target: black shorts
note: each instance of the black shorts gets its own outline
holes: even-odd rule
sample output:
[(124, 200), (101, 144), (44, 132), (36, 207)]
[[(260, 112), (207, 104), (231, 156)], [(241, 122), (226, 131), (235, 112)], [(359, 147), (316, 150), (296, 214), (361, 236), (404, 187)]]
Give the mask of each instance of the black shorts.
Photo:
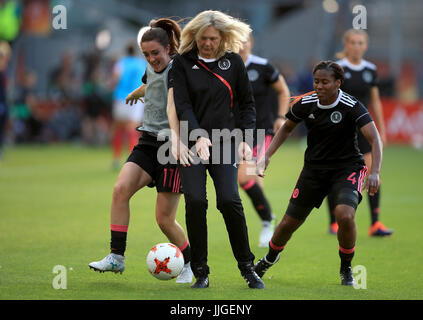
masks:
[(162, 192), (183, 193), (180, 175), (176, 164), (161, 164), (157, 158), (157, 153), (160, 146), (156, 146), (142, 143), (140, 138), (140, 143), (136, 146), (128, 157), (127, 162), (132, 162), (137, 164), (151, 176), (153, 180), (148, 186), (152, 188), (156, 186), (157, 192)]
[(372, 150), (372, 148), (369, 142), (368, 141), (361, 132), (359, 129), (357, 132), (358, 146), (360, 151), (363, 155), (371, 152)]
[[(364, 178), (366, 177), (367, 167), (362, 165), (355, 165), (347, 168), (335, 169), (313, 169), (304, 167), (299, 177), (291, 197), (290, 199), (290, 203), (297, 207), (310, 208), (319, 208), (324, 199), (329, 194), (334, 192), (337, 196), (341, 191), (344, 195), (343, 197), (339, 197), (341, 202), (335, 204), (347, 204), (355, 207), (360, 203), (362, 198), (361, 191), (364, 185)], [(357, 198), (358, 195), (358, 203), (355, 205), (349, 202), (349, 198)], [(351, 197), (347, 195), (350, 193)]]

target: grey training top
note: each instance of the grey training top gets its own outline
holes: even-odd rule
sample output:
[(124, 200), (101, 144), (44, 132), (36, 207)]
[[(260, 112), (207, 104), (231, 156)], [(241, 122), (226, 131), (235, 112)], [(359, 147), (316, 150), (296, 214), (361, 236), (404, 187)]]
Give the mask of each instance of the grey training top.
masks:
[(144, 118), (141, 126), (138, 130), (149, 132), (157, 136), (160, 135), (169, 135), (170, 131), (169, 123), (166, 111), (168, 94), (168, 73), (172, 66), (172, 60), (167, 67), (160, 73), (155, 72), (150, 65), (147, 66), (146, 73), (143, 80), (146, 78), (146, 87), (144, 101), (145, 99), (144, 112)]

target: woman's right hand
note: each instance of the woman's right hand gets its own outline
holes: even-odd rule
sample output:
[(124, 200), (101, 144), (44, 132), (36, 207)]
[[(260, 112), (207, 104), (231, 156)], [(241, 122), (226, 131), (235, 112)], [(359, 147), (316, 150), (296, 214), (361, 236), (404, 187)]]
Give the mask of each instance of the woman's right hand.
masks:
[(171, 146), (171, 151), (174, 158), (180, 162), (180, 164), (184, 166), (184, 167), (188, 166), (189, 167), (193, 161), (193, 159), (194, 153), (184, 144), (178, 140), (179, 141), (173, 142), (172, 142)]
[(129, 103), (131, 107), (134, 103), (136, 104), (139, 99), (143, 104), (144, 102), (143, 98), (142, 100), (143, 95), (140, 89), (141, 88), (137, 88), (126, 97), (126, 104), (128, 104)]
[(197, 141), (195, 145), (196, 146), (197, 154), (199, 155), (200, 159), (207, 161), (209, 159), (210, 155), (209, 147), (213, 145), (212, 144), (211, 142), (208, 138), (202, 137), (200, 137)]

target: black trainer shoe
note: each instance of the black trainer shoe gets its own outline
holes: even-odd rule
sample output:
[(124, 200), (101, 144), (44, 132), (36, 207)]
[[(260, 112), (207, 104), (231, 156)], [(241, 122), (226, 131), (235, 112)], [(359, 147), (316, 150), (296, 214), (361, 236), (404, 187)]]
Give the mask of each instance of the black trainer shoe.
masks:
[(208, 288), (209, 286), (209, 280), (208, 276), (202, 276), (197, 278), (196, 277), (196, 282), (190, 287), (192, 288)]
[(263, 282), (256, 272), (252, 271), (254, 270), (252, 268), (250, 272), (244, 272), (242, 275), (243, 277), (246, 281), (249, 287), (249, 288), (256, 289), (264, 289), (265, 287), (264, 283)]
[(246, 281), (249, 287), (249, 288), (256, 289), (264, 289), (265, 286), (263, 282), (254, 270), (254, 267), (252, 263), (248, 263), (246, 264), (240, 265), (239, 268), (241, 272), (241, 274)]
[(262, 278), (266, 271), (273, 265), (277, 262), (278, 262), (280, 256), (278, 255), (275, 261), (272, 263), (267, 260), (265, 256), (256, 263), (254, 267), (254, 270), (260, 278)]
[(352, 270), (350, 266), (349, 267), (343, 268), (341, 268), (340, 273), (341, 280), (341, 284), (347, 286), (353, 286), (354, 284), (354, 279)]

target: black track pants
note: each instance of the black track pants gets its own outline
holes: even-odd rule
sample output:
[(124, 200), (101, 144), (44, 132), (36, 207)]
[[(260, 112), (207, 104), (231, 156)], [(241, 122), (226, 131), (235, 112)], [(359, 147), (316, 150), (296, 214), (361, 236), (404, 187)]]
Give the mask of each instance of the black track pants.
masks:
[[(245, 263), (254, 261), (254, 256), (250, 250), (247, 227), (242, 205), (238, 190), (238, 183), (237, 179), (238, 171), (237, 167), (232, 164), (206, 164), (200, 163), (189, 167), (185, 167), (180, 166), (180, 171), (184, 192), (186, 207), (186, 220), (188, 236), (192, 253), (191, 267), (196, 277), (210, 273), (209, 272), (207, 261), (208, 248), (207, 243), (208, 237), (206, 216), (208, 205), (206, 190), (207, 171), (208, 171), (214, 183), (216, 192), (217, 206), (218, 210), (222, 213), (229, 237), (233, 253), (238, 263)], [(232, 144), (231, 151), (234, 155), (235, 148)], [(211, 241), (213, 241), (213, 235), (211, 235)]]

